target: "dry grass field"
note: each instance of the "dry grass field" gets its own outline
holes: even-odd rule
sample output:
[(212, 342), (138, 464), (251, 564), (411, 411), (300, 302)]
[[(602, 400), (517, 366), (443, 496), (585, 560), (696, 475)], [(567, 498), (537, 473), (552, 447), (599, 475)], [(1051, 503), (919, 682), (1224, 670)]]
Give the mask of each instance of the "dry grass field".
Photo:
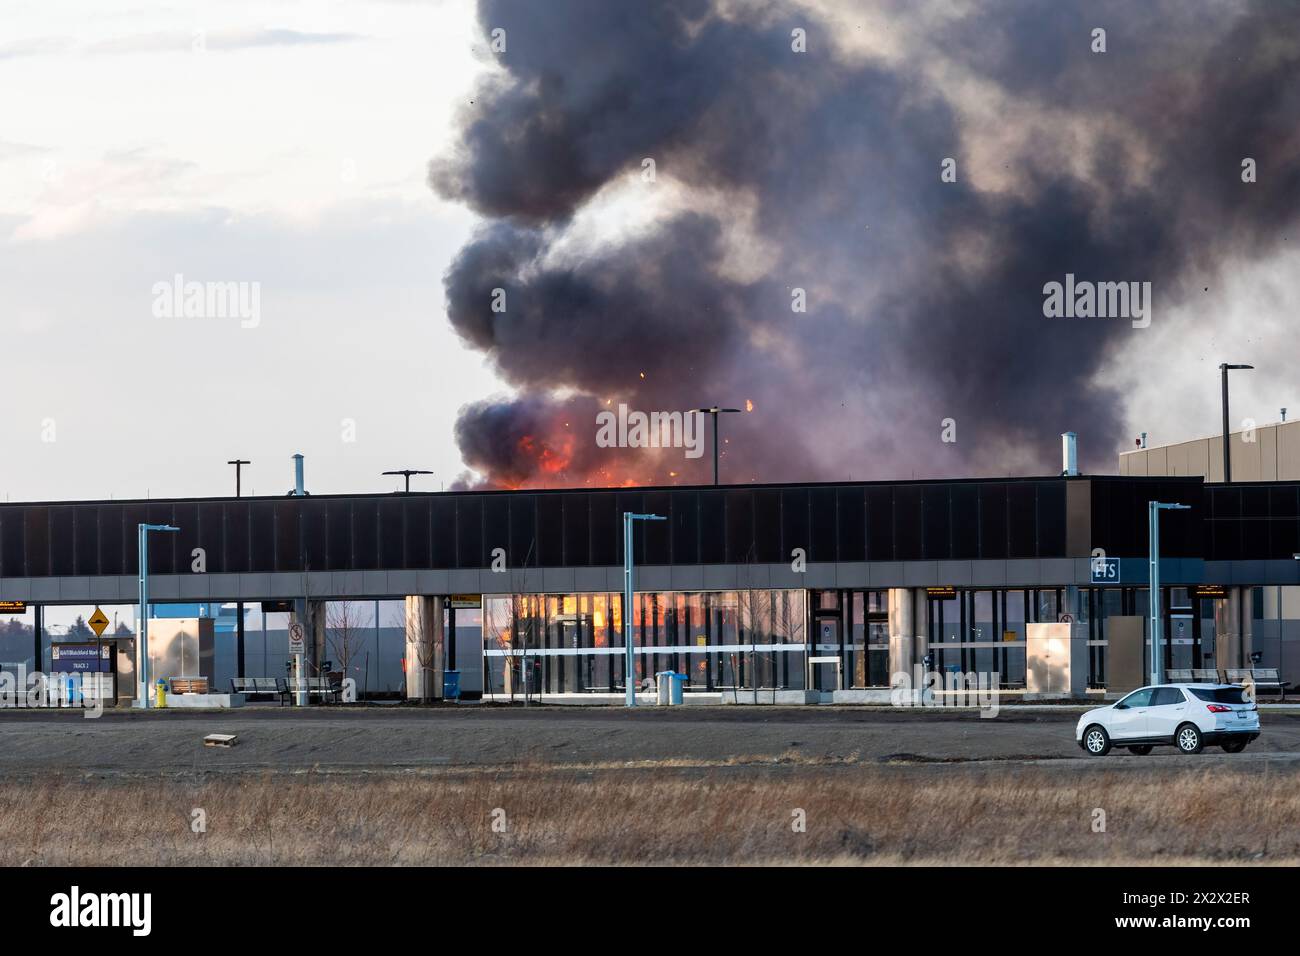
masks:
[[(1028, 766), (994, 768), (788, 765), (780, 767), (737, 765), (727, 767), (517, 767), (512, 769), (388, 774), (233, 774), (187, 777), (42, 776), (0, 781), (0, 865), (108, 864), (166, 865), (655, 864), (1017, 864), (1165, 864), (1190, 863), (1293, 864), (1300, 861), (1300, 792), (1293, 773), (1216, 769), (1108, 770), (1063, 774), (1051, 768)], [(195, 832), (196, 811), (202, 811), (203, 832)], [(798, 832), (799, 810), (806, 816), (806, 831)]]

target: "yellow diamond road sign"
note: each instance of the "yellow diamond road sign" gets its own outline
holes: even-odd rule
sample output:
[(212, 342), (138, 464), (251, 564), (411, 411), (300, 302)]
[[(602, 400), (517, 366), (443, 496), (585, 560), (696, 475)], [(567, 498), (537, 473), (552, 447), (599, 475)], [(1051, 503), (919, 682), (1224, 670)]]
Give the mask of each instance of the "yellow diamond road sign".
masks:
[(88, 621), (89, 626), (93, 629), (97, 637), (101, 637), (110, 622), (100, 607), (96, 607), (95, 611)]

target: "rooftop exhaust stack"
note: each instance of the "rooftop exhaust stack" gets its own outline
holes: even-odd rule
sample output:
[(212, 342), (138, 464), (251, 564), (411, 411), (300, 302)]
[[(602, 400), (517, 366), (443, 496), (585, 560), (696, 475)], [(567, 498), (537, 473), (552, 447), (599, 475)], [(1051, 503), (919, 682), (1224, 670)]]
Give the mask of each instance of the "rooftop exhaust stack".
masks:
[(1063, 458), (1062, 469), (1062, 476), (1075, 476), (1079, 475), (1077, 464), (1077, 435), (1073, 432), (1062, 433), (1062, 454)]
[(291, 495), (300, 497), (306, 495), (304, 480), (304, 456), (300, 453), (292, 456), (294, 463), (295, 481), (294, 490)]

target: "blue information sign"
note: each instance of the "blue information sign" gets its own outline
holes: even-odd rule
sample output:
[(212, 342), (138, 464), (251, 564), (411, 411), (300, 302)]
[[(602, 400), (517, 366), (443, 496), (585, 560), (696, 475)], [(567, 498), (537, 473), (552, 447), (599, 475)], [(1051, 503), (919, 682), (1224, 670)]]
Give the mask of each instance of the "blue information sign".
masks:
[(1119, 558), (1109, 558), (1091, 558), (1091, 583), (1097, 584), (1114, 583), (1119, 583)]
[(110, 664), (112, 649), (112, 644), (56, 644), (51, 645), (52, 670), (56, 673), (87, 672), (111, 672)]

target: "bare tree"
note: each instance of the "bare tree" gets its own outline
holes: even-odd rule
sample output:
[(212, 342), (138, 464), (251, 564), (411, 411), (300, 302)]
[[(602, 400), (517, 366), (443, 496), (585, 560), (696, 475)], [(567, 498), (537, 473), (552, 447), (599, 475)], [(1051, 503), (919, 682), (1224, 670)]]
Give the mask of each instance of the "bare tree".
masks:
[[(425, 642), (424, 637), (426, 625), (424, 618), (425, 608), (421, 603), (419, 613), (413, 614), (408, 602), (405, 615), (404, 630), (407, 652), (414, 652), (414, 661), (407, 659), (407, 667), (416, 666), (421, 676), (417, 686), (422, 690), (414, 699), (421, 700), (429, 700), (437, 697), (433, 684), (442, 650), (440, 638)], [(433, 613), (439, 613), (441, 609), (440, 605)]]
[(326, 639), (332, 656), (337, 662), (345, 678), (350, 676), (357, 679), (353, 671), (359, 671), (360, 667), (356, 662), (362, 658), (366, 638), (370, 631), (369, 623), (365, 616), (365, 606), (359, 602), (346, 600), (327, 602), (326, 607)]

